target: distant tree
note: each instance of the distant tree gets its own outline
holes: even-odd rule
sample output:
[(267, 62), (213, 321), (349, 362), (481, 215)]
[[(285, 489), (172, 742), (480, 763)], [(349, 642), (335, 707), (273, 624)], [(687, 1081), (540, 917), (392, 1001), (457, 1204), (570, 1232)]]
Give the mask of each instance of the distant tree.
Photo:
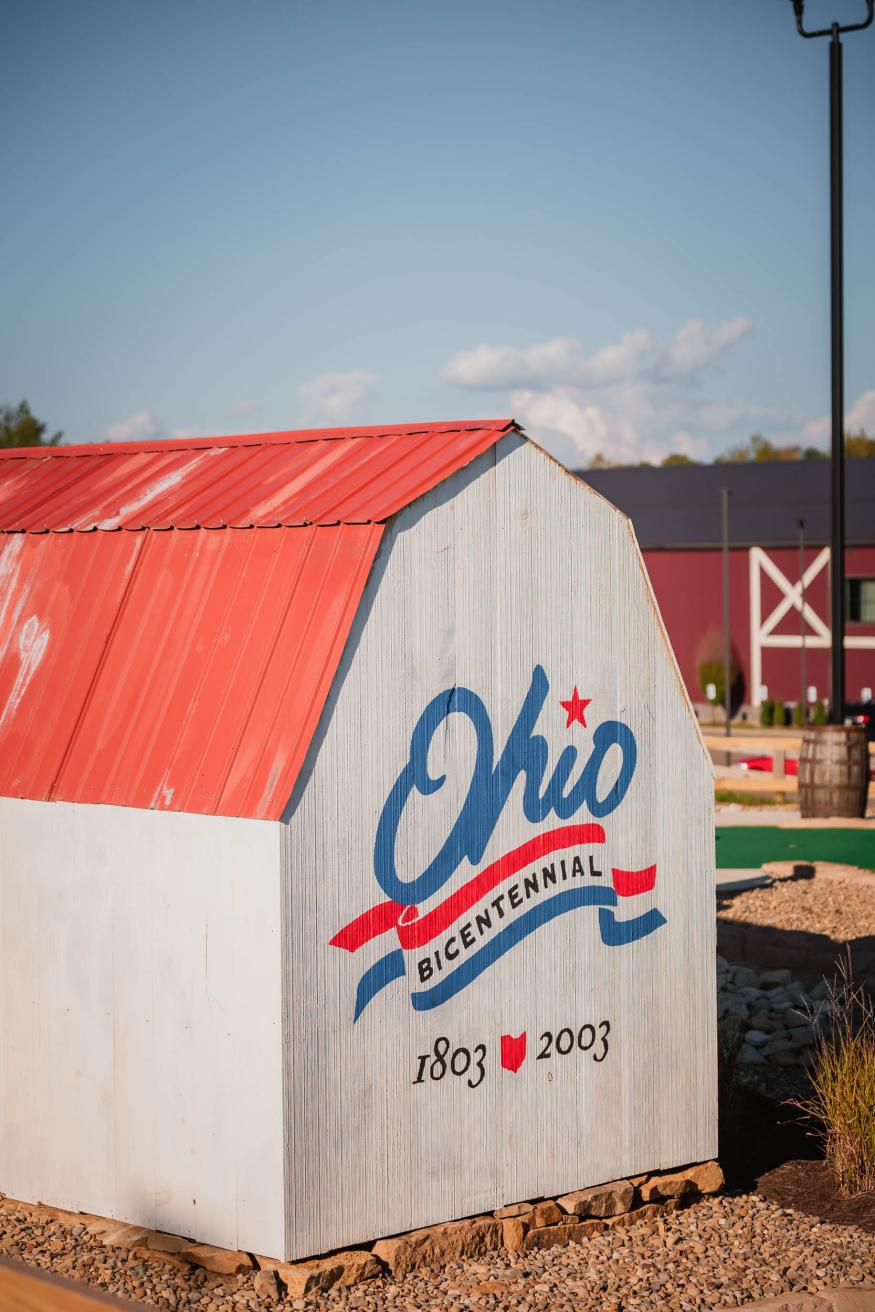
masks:
[(715, 459), (715, 464), (730, 463), (741, 463), (775, 461), (796, 461), (803, 458), (803, 452), (799, 445), (778, 446), (760, 434), (753, 434), (749, 442), (733, 447)]
[(686, 465), (693, 465), (698, 463), (685, 454), (678, 452), (673, 452), (665, 457), (661, 462), (662, 467), (666, 467)]
[[(829, 452), (817, 447), (804, 447), (794, 444), (779, 446), (760, 434), (754, 434), (748, 442), (730, 448), (715, 459), (715, 464), (772, 461), (824, 460), (828, 458)], [(875, 438), (869, 437), (862, 428), (858, 434), (845, 434), (845, 454), (849, 457), (875, 457)]]
[(845, 454), (849, 457), (875, 457), (875, 438), (869, 437), (861, 427), (859, 434), (845, 434)]
[(645, 460), (634, 462), (615, 461), (606, 456), (602, 452), (598, 452), (592, 457), (589, 468), (594, 470), (645, 467), (651, 467), (651, 462)]
[(0, 406), (0, 448), (17, 447), (56, 446), (62, 438), (62, 432), (58, 431), (49, 438), (45, 437), (47, 424), (37, 419), (32, 413), (26, 400), (22, 400), (17, 407), (8, 404)]

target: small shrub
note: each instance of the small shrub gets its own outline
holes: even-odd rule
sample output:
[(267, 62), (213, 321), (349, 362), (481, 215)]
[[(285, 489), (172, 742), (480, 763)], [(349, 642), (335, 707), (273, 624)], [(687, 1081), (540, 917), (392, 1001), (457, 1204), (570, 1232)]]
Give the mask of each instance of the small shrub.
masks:
[(813, 718), (814, 725), (825, 725), (827, 722), (827, 713), (823, 701), (819, 698), (815, 704)]
[[(700, 689), (704, 695), (709, 684), (713, 684), (715, 688), (714, 698), (710, 700), (712, 705), (725, 706), (723, 651), (722, 635), (720, 629), (710, 628), (696, 646), (695, 659)], [(744, 679), (738, 655), (734, 647), (730, 646), (730, 712), (732, 716), (736, 714), (744, 699)]]
[(766, 698), (761, 704), (760, 709), (760, 722), (761, 726), (766, 727), (771, 726), (774, 721), (774, 709), (775, 705), (774, 700), (770, 698)]
[(815, 1132), (824, 1142), (826, 1159), (833, 1171), (839, 1192), (848, 1197), (875, 1189), (875, 1005), (863, 986), (853, 983), (849, 953), (828, 991), (826, 1002), (812, 1018), (815, 1025), (814, 1061), (809, 1071), (811, 1096), (794, 1104), (816, 1124)]
[(785, 793), (766, 794), (758, 793), (753, 794), (735, 791), (730, 789), (716, 788), (715, 793), (715, 802), (719, 804), (733, 804), (745, 807), (759, 808), (778, 805), (785, 802)]
[(784, 702), (779, 699), (774, 702), (773, 720), (773, 724), (778, 727), (784, 727), (787, 722), (786, 708)]
[(800, 700), (794, 706), (792, 714), (792, 722), (795, 727), (804, 727), (807, 721), (805, 704)]

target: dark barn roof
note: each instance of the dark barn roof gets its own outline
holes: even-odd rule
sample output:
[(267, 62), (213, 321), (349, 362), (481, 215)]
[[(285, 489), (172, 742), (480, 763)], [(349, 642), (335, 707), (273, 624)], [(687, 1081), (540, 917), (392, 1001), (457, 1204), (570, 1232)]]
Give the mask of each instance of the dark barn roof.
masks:
[[(737, 547), (781, 547), (798, 543), (800, 518), (804, 521), (806, 543), (825, 546), (829, 541), (830, 462), (826, 460), (808, 460), (658, 467), (640, 467), (575, 471), (578, 476), (630, 517), (642, 548), (715, 548), (722, 544), (721, 488), (730, 489), (730, 545)], [(846, 461), (846, 539), (848, 546), (875, 544), (875, 458)]]

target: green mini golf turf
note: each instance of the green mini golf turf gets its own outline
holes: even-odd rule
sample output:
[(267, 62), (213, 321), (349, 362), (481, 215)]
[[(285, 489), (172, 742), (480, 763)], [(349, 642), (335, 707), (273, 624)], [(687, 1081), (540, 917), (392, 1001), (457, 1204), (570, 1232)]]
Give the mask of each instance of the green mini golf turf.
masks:
[(810, 861), (829, 861), (871, 869), (875, 868), (875, 833), (853, 828), (821, 829), (795, 829), (766, 826), (733, 826), (716, 829), (717, 868), (756, 867), (767, 861), (787, 860)]

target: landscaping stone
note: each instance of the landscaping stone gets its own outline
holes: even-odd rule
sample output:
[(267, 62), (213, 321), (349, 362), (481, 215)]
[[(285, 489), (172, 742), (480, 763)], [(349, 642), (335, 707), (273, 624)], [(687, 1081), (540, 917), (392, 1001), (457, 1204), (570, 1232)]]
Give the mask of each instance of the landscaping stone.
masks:
[(278, 1301), (281, 1297), (281, 1293), (277, 1279), (276, 1271), (272, 1269), (265, 1269), (257, 1272), (254, 1278), (253, 1285), (255, 1293), (260, 1297), (272, 1302)]
[(525, 1216), (531, 1213), (534, 1209), (534, 1205), (529, 1202), (523, 1202), (505, 1206), (495, 1210), (493, 1214), (495, 1218), (501, 1220)]
[(565, 1220), (564, 1213), (554, 1200), (545, 1200), (535, 1205), (531, 1214), (526, 1218), (530, 1228), (538, 1228), (555, 1225)]
[(302, 1298), (315, 1293), (324, 1292), (335, 1287), (353, 1286), (378, 1276), (382, 1270), (380, 1262), (372, 1254), (362, 1250), (352, 1250), (337, 1253), (328, 1257), (279, 1266), (276, 1269), (276, 1275), (293, 1298)]
[(641, 1197), (644, 1202), (656, 1202), (698, 1193), (707, 1194), (719, 1192), (724, 1183), (723, 1172), (716, 1162), (712, 1161), (688, 1167), (681, 1171), (653, 1174), (640, 1188)]
[[(28, 1205), (0, 1199), (0, 1246), (5, 1257), (73, 1277), (98, 1290), (172, 1312), (263, 1312), (266, 1307), (300, 1312), (540, 1312), (707, 1312), (760, 1299), (785, 1308), (803, 1293), (835, 1301), (838, 1293), (859, 1299), (868, 1286), (869, 1302), (831, 1302), (815, 1312), (872, 1312), (873, 1235), (852, 1226), (830, 1223), (777, 1205), (754, 1193), (701, 1197), (692, 1195), (644, 1205), (627, 1214), (580, 1223), (601, 1228), (587, 1231), (582, 1241), (512, 1252), (498, 1249), (436, 1267), (415, 1269), (397, 1279), (388, 1274), (349, 1287), (339, 1279), (326, 1289), (327, 1273), (339, 1259), (320, 1259), (322, 1288), (314, 1288), (276, 1300), (263, 1277), (273, 1269), (272, 1259), (258, 1259), (259, 1268), (223, 1278), (184, 1262), (180, 1256), (144, 1249), (109, 1248), (87, 1230), (92, 1219), (73, 1214), (75, 1225), (57, 1223), (57, 1212), (45, 1208), (37, 1219)], [(347, 1279), (380, 1270), (362, 1251), (348, 1254)], [(320, 1265), (276, 1263), (287, 1269)], [(309, 1283), (298, 1278), (293, 1286), (300, 1291)]]
[(230, 1275), (250, 1270), (253, 1264), (248, 1254), (241, 1251), (229, 1250), (204, 1244), (189, 1245), (180, 1250), (176, 1250), (180, 1255), (193, 1264), (218, 1275)]
[[(620, 1180), (576, 1191), (558, 1198), (557, 1203), (565, 1212), (580, 1217), (596, 1217), (603, 1218), (617, 1215), (628, 1212), (634, 1202), (635, 1184), (629, 1180)], [(647, 1176), (636, 1177), (636, 1181), (643, 1183)]]
[[(647, 1203), (634, 1209), (630, 1212), (606, 1219), (604, 1223), (605, 1227), (612, 1229), (623, 1229), (645, 1222), (651, 1222), (669, 1214), (678, 1209), (682, 1201), (676, 1197), (665, 1201)], [(693, 1193), (689, 1197), (696, 1197)]]
[(525, 1238), (529, 1228), (527, 1221), (524, 1217), (502, 1219), (502, 1239), (504, 1248), (512, 1252), (522, 1251)]
[(388, 1239), (379, 1240), (373, 1246), (373, 1252), (390, 1270), (396, 1278), (422, 1266), (440, 1266), (466, 1258), (477, 1257), (502, 1246), (502, 1223), (491, 1217), (480, 1217), (474, 1219), (451, 1222), (426, 1228)]
[(523, 1251), (528, 1252), (545, 1249), (574, 1242), (578, 1243), (589, 1236), (604, 1230), (604, 1222), (599, 1220), (570, 1221), (566, 1219), (562, 1223), (528, 1231), (523, 1243)]

